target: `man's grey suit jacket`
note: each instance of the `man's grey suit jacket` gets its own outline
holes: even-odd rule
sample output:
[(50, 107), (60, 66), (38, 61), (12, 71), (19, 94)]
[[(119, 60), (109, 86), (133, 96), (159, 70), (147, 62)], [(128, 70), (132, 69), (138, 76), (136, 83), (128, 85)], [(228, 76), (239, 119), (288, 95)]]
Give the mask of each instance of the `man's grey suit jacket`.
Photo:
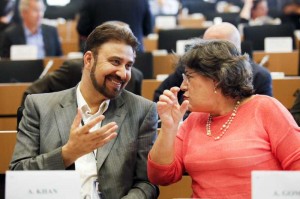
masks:
[[(157, 120), (157, 115), (155, 103), (124, 90), (116, 99), (111, 100), (102, 125), (115, 121), (118, 126), (118, 136), (113, 140), (104, 146), (98, 149), (97, 158), (97, 167), (98, 171), (99, 187), (106, 199), (116, 199), (128, 195), (124, 198), (156, 198), (158, 194), (156, 187), (151, 184), (148, 180), (146, 168), (147, 156), (156, 136)], [(25, 102), (25, 106), (24, 115), (20, 123), (17, 137), (17, 141), (10, 167), (13, 170), (64, 170), (65, 168), (61, 153), (61, 148), (68, 140), (71, 125), (75, 117), (77, 111), (76, 92), (76, 87), (70, 89), (53, 93), (28, 95)]]

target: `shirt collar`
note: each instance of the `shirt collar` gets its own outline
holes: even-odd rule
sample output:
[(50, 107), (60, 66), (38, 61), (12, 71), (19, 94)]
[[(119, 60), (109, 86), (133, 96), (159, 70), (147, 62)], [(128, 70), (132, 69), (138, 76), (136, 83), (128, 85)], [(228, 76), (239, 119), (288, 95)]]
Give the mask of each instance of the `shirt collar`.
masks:
[(23, 24), (24, 31), (25, 33), (26, 38), (27, 37), (39, 34), (42, 34), (42, 30), (41, 27), (38, 28), (37, 33), (34, 34), (30, 32), (30, 30)]
[[(81, 91), (80, 90), (80, 83), (79, 83), (77, 88), (76, 93), (78, 108), (82, 111), (82, 115), (83, 119), (86, 119), (92, 116), (91, 113), (90, 115), (91, 110), (87, 103), (82, 95)], [(109, 99), (104, 101), (100, 104), (98, 111), (93, 115), (100, 115), (104, 113), (108, 108), (110, 100)]]

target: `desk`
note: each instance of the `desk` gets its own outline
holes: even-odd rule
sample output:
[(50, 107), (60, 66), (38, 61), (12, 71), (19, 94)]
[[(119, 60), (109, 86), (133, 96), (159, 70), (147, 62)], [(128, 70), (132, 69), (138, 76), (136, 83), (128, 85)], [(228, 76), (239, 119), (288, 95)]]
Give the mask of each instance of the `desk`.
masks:
[(53, 60), (53, 64), (49, 71), (47, 73), (51, 72), (55, 70), (56, 70), (62, 66), (63, 62), (67, 60), (67, 57), (66, 56), (63, 56), (59, 57), (46, 57), (42, 60), (44, 60), (44, 67), (46, 67), (47, 63), (51, 60)]
[(174, 54), (168, 54), (164, 55), (153, 55), (153, 74), (155, 78), (158, 74), (170, 74), (174, 72), (176, 67), (177, 62), (179, 58), (180, 57)]
[(287, 77), (279, 79), (274, 79), (272, 80), (273, 84), (273, 96), (281, 102), (286, 108), (290, 109), (292, 106), (295, 100), (295, 98), (294, 94), (297, 89), (300, 89), (300, 76), (296, 76), (294, 77)]
[(5, 174), (5, 171), (8, 170), (9, 164), (11, 160), (14, 148), (16, 142), (16, 138), (17, 132), (15, 131), (0, 131), (0, 147), (1, 145), (0, 154), (0, 174)]
[(59, 22), (57, 26), (57, 30), (60, 38), (62, 42), (77, 42), (78, 45), (79, 40), (79, 36), (76, 29), (77, 23), (77, 21), (75, 20), (68, 20), (64, 22)]
[(190, 176), (183, 176), (181, 180), (176, 183), (173, 184), (168, 186), (159, 186), (160, 192), (158, 199), (163, 199), (180, 198), (190, 198), (192, 194), (192, 190), (191, 185), (192, 181)]
[(190, 15), (186, 16), (178, 16), (178, 26), (182, 28), (204, 28), (205, 26), (204, 27), (205, 18), (202, 16), (197, 16)]
[(16, 129), (17, 123), (16, 114), (17, 116), (17, 110), (21, 103), (22, 97), (24, 92), (31, 83), (1, 83), (0, 86), (0, 97), (1, 95), (0, 102), (0, 130), (9, 130)]
[(151, 52), (158, 49), (158, 40), (157, 38), (145, 37), (143, 39), (143, 43), (145, 52)]
[(256, 63), (260, 63), (263, 57), (267, 55), (269, 56), (269, 59), (264, 66), (269, 69), (270, 72), (283, 72), (288, 76), (294, 76), (298, 75), (299, 71), (299, 54), (298, 50), (288, 53), (267, 53), (263, 51), (254, 51), (253, 54), (253, 59)]
[(141, 95), (146, 98), (152, 101), (153, 100), (154, 92), (158, 87), (161, 83), (162, 82), (155, 79), (144, 79), (142, 82), (142, 88)]
[(78, 52), (80, 51), (78, 42), (70, 41), (64, 41), (66, 42), (61, 42), (61, 44), (63, 55), (67, 55), (71, 52)]

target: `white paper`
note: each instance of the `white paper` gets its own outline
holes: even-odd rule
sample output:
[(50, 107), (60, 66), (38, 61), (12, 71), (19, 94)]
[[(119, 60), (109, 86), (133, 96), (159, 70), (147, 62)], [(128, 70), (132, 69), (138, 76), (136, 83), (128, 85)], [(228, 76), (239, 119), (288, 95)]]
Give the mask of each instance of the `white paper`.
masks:
[(176, 28), (176, 17), (174, 16), (156, 16), (155, 20), (155, 24), (156, 28), (161, 29), (169, 29)]
[(5, 198), (8, 199), (54, 199), (80, 199), (80, 177), (77, 171), (67, 171), (64, 170), (60, 171), (6, 171), (6, 177)]
[(284, 72), (270, 72), (272, 80), (273, 79), (283, 79), (285, 76)]
[(300, 198), (300, 171), (252, 171), (252, 199), (291, 199)]
[(10, 49), (10, 59), (13, 60), (33, 60), (38, 59), (38, 50), (37, 46), (33, 45), (12, 45)]
[(167, 77), (168, 79), (169, 74), (157, 74), (156, 79), (158, 81), (164, 81)]
[(266, 37), (264, 41), (264, 48), (265, 52), (292, 52), (293, 50), (293, 41), (291, 37)]

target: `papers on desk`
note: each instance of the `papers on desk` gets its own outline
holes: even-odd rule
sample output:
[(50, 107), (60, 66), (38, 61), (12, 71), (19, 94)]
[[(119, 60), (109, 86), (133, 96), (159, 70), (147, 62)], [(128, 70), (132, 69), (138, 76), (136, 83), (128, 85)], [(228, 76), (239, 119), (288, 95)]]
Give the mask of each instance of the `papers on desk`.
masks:
[(177, 20), (175, 16), (156, 16), (155, 19), (155, 24), (156, 28), (161, 29), (171, 29), (176, 28), (177, 24)]
[(157, 74), (156, 79), (158, 81), (164, 81), (167, 77), (168, 79), (169, 74)]
[(74, 171), (68, 171), (63, 170), (59, 171), (6, 171), (6, 177), (5, 198), (8, 199), (54, 199), (80, 199), (80, 178), (78, 172)]
[(13, 60), (33, 60), (38, 59), (38, 50), (37, 46), (33, 45), (12, 45), (10, 49), (10, 59)]
[(284, 72), (270, 72), (272, 80), (273, 79), (281, 79), (285, 77), (285, 76)]
[(292, 52), (293, 50), (293, 41), (291, 37), (266, 37), (264, 40), (264, 48), (265, 52)]
[(300, 198), (300, 171), (252, 171), (252, 199), (291, 199)]

